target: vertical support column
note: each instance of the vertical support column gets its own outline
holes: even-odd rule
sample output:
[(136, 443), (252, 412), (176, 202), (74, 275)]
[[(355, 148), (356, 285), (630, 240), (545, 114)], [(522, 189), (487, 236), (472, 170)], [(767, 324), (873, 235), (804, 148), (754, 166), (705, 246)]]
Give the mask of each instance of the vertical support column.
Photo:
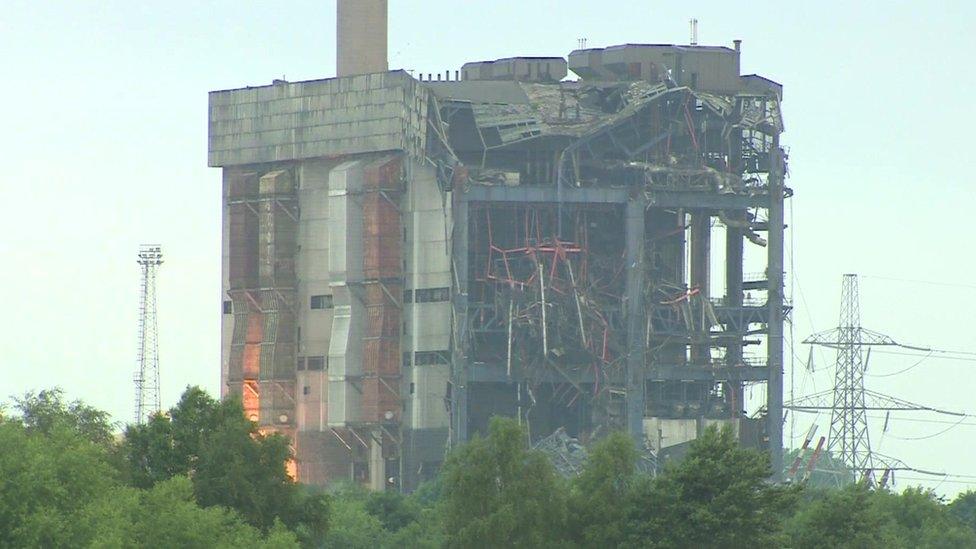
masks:
[(643, 419), (645, 407), (645, 343), (643, 330), (645, 314), (642, 298), (643, 294), (644, 266), (643, 256), (645, 235), (645, 203), (643, 197), (627, 200), (625, 213), (626, 285), (627, 360), (626, 365), (626, 412), (627, 430), (637, 443), (639, 448), (643, 448)]
[(774, 480), (779, 481), (782, 475), (783, 427), (783, 352), (784, 260), (784, 178), (783, 158), (779, 143), (779, 135), (775, 134), (773, 140), (770, 155), (769, 188), (770, 203), (768, 217), (768, 234), (769, 238), (767, 271), (768, 279), (768, 355), (769, 377), (767, 385), (767, 429)]
[(386, 481), (385, 460), (383, 454), (383, 434), (381, 430), (377, 429), (371, 433), (369, 452), (369, 481), (370, 489), (377, 492), (386, 490)]
[[(703, 210), (696, 210), (691, 213), (690, 242), (691, 248), (690, 281), (692, 286), (699, 288), (701, 298), (707, 301), (710, 296), (710, 256), (711, 216), (710, 212)], [(702, 324), (702, 316), (695, 319), (698, 323), (692, 332), (693, 337), (703, 339), (696, 344), (693, 343), (691, 350), (692, 363), (700, 363), (707, 362), (710, 357), (710, 350), (707, 335), (708, 330)]]
[[(679, 287), (685, 284), (686, 278), (690, 280), (688, 269), (687, 249), (689, 245), (687, 236), (688, 216), (684, 208), (680, 208), (675, 215), (675, 228), (678, 232), (674, 235), (674, 245), (675, 281)], [(676, 343), (667, 345), (669, 358), (674, 360), (677, 365), (685, 366), (688, 361), (688, 348), (683, 340)]]
[(463, 196), (461, 189), (454, 190), (452, 250), (452, 271), (454, 276), (452, 340), (451, 403), (451, 441), (453, 445), (467, 440), (467, 361), (469, 349), (468, 336), (468, 253), (469, 205)]
[[(744, 229), (733, 224), (746, 223), (745, 211), (728, 212), (730, 222), (726, 229), (726, 257), (725, 274), (726, 290), (725, 301), (728, 306), (734, 308), (743, 307), (743, 267), (744, 245)], [(743, 409), (743, 391), (742, 384), (738, 382), (730, 382), (727, 386), (728, 392), (727, 401), (731, 408), (732, 417), (739, 417)], [(728, 342), (726, 354), (726, 365), (732, 367), (740, 364), (743, 356), (743, 347), (742, 338)]]

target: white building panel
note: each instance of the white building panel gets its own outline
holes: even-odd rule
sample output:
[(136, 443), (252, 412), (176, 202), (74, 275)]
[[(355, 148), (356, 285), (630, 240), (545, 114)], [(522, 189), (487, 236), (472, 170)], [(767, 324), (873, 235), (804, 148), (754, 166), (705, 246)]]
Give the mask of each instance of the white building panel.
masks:
[(698, 419), (670, 419), (653, 417), (643, 419), (644, 433), (652, 450), (656, 451), (696, 439), (698, 435)]
[(447, 386), (450, 379), (450, 365), (434, 365), (418, 366), (411, 368), (409, 378), (413, 392), (410, 396), (409, 419), (409, 428), (416, 429), (443, 428), (448, 426), (449, 418), (445, 402), (447, 391)]

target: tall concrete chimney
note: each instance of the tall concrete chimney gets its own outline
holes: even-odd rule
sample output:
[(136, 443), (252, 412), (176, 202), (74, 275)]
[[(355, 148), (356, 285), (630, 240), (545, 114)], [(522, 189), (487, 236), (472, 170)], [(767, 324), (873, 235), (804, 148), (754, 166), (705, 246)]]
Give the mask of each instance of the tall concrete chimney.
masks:
[(339, 77), (388, 71), (388, 0), (337, 0), (337, 73)]

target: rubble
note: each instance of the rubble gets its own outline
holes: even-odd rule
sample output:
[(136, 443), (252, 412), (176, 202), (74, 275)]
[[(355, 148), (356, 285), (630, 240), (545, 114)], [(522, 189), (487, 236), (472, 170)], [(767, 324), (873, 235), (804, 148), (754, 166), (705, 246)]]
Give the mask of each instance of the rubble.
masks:
[[(588, 456), (587, 448), (576, 438), (569, 436), (566, 432), (564, 427), (560, 427), (550, 435), (536, 442), (532, 449), (540, 451), (547, 456), (559, 474), (565, 478), (572, 478), (578, 476), (582, 471)], [(643, 451), (639, 453), (636, 465), (637, 472), (655, 475), (657, 467), (657, 457), (653, 451), (645, 445)]]
[(534, 445), (534, 449), (543, 452), (550, 460), (558, 472), (564, 477), (569, 478), (577, 476), (581, 473), (588, 454), (586, 448), (575, 438), (568, 435), (564, 427), (560, 427), (550, 435), (540, 440)]

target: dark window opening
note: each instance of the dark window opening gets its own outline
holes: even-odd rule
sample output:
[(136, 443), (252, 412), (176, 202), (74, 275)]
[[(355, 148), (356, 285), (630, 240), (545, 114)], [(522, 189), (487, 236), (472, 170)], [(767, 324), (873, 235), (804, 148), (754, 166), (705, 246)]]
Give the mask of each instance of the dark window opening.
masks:
[(303, 389), (303, 395), (309, 395), (310, 393), (310, 387), (308, 386), (304, 386)]
[(307, 369), (310, 371), (321, 371), (326, 369), (326, 357), (320, 356), (316, 356), (312, 357), (307, 357)]
[(227, 315), (232, 314), (233, 314), (233, 302), (230, 300), (227, 300), (223, 301), (223, 314)]
[(409, 289), (405, 289), (403, 295), (403, 303), (405, 304), (409, 303), (413, 303), (414, 299), (414, 291)]
[(304, 371), (306, 368), (306, 362), (305, 357), (298, 357), (297, 362), (296, 369), (299, 371)]
[(408, 352), (404, 352), (402, 355), (403, 367), (410, 367), (411, 363), (412, 353)]
[(313, 295), (310, 299), (310, 305), (311, 309), (328, 309), (333, 307), (333, 295)]
[(450, 288), (432, 288), (428, 289), (421, 289), (415, 290), (415, 297), (414, 299), (416, 303), (437, 302), (445, 302), (450, 300)]
[(353, 479), (355, 482), (366, 483), (369, 479), (369, 473), (368, 464), (364, 462), (354, 462), (353, 467)]
[(419, 351), (414, 354), (414, 365), (418, 366), (425, 365), (449, 364), (450, 353), (445, 350), (443, 351)]
[(415, 392), (415, 383), (413, 382), (411, 382), (409, 388), (409, 394), (413, 395)]

